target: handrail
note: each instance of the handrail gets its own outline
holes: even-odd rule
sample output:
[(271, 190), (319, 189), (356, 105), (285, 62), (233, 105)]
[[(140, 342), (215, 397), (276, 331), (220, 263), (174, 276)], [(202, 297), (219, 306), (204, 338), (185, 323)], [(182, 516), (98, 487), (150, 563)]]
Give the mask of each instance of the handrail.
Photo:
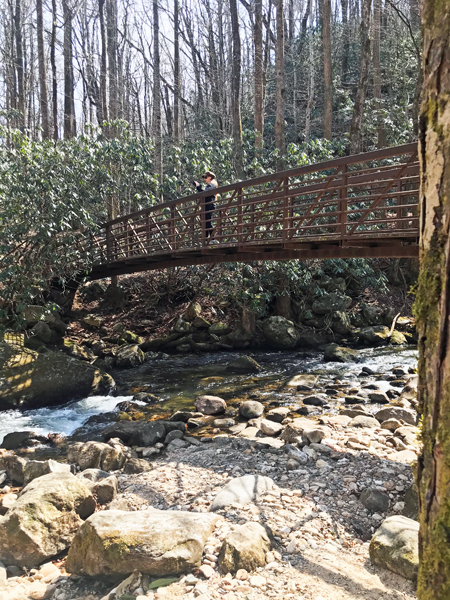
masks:
[[(410, 143), (399, 146), (386, 148), (366, 153), (362, 153), (358, 154), (295, 168), (288, 170), (271, 174), (218, 187), (214, 193), (219, 195), (245, 187), (255, 186), (288, 177), (294, 177), (345, 165), (384, 159), (400, 155), (411, 153), (417, 150), (417, 143)], [(150, 212), (172, 207), (172, 206), (201, 198), (207, 196), (211, 196), (211, 191), (209, 190), (154, 205), (129, 214), (120, 216), (101, 225), (101, 228), (121, 222), (125, 216), (128, 218), (134, 218)]]

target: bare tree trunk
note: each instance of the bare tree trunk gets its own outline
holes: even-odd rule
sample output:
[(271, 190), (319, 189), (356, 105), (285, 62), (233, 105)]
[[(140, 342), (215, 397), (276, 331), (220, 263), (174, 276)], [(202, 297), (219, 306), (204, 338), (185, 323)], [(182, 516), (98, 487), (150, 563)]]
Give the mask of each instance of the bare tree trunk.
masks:
[(180, 139), (180, 99), (181, 77), (180, 56), (179, 33), (179, 0), (174, 0), (174, 95), (174, 143), (179, 145)]
[(103, 121), (108, 121), (107, 87), (107, 40), (104, 16), (104, 10), (105, 0), (99, 0), (99, 13), (100, 33), (101, 47), (100, 70), (100, 85), (101, 111), (102, 122), (98, 124), (102, 125)]
[(241, 66), (241, 46), (237, 4), (236, 0), (230, 0), (231, 25), (232, 29), (232, 108), (233, 133), (234, 147), (235, 168), (238, 179), (243, 177), (243, 153), (242, 130), (240, 107), (240, 88)]
[(420, 522), (419, 545), (419, 568), (417, 594), (419, 600), (447, 600), (450, 596), (450, 566), (449, 543), (450, 519), (450, 446), (449, 442), (450, 422), (450, 208), (449, 199), (450, 165), (449, 157), (450, 139), (450, 53), (450, 13), (447, 3), (440, 0), (422, 0), (423, 59), (424, 83), (420, 122), (419, 148), (421, 168), (420, 213), (420, 266), (419, 285), (415, 305), (419, 336), (419, 411), (421, 415), (423, 448), (417, 467), (417, 480), (419, 488)]
[(23, 51), (22, 29), (21, 0), (16, 0), (15, 5), (14, 22), (16, 53), (16, 58), (17, 90), (18, 94), (17, 109), (21, 114), (19, 118), (19, 128), (25, 128), (25, 112), (26, 108), (25, 97), (25, 81), (24, 74)]
[(350, 43), (348, 25), (348, 0), (341, 0), (342, 20), (342, 30), (343, 40), (341, 76), (344, 84), (346, 83), (348, 75), (349, 51), (350, 47)]
[(162, 121), (161, 116), (161, 85), (160, 62), (159, 31), (159, 19), (158, 0), (153, 0), (153, 40), (154, 44), (153, 49), (153, 111), (152, 118), (154, 145), (155, 172), (160, 186), (162, 185), (163, 175)]
[(117, 5), (116, 0), (106, 0), (107, 34), (108, 75), (109, 77), (109, 119), (112, 121), (118, 119), (118, 97), (117, 74)]
[(50, 57), (52, 72), (52, 107), (53, 129), (53, 139), (57, 141), (59, 136), (58, 121), (58, 105), (57, 82), (56, 52), (56, 29), (57, 25), (56, 18), (56, 0), (52, 0), (52, 27), (51, 40)]
[(311, 11), (310, 16), (310, 28), (308, 38), (309, 61), (308, 62), (309, 66), (308, 83), (308, 97), (306, 111), (304, 136), (306, 141), (309, 141), (311, 126), (311, 117), (312, 109), (314, 104), (315, 84), (314, 48), (314, 44), (312, 27), (313, 23), (313, 16)]
[(42, 124), (42, 134), (44, 139), (48, 139), (50, 136), (48, 101), (47, 78), (44, 41), (43, 10), (42, 0), (36, 0), (36, 5), (37, 19), (36, 23), (37, 31), (38, 57), (39, 69), (40, 105)]
[(68, 4), (67, 0), (63, 0), (64, 36), (63, 48), (64, 56), (64, 138), (69, 139), (76, 135), (76, 130), (74, 108), (74, 89), (73, 66), (72, 33), (72, 9)]
[(386, 146), (386, 133), (382, 111), (381, 80), (380, 55), (381, 12), (381, 0), (374, 0), (374, 30), (373, 53), (373, 91), (375, 102), (375, 107), (377, 119), (377, 147), (382, 148)]
[(257, 154), (261, 154), (263, 146), (264, 116), (264, 83), (263, 50), (262, 12), (262, 0), (255, 0), (255, 14), (254, 37), (254, 98), (255, 128), (256, 132), (255, 139), (255, 147)]
[(277, 170), (283, 170), (284, 166), (285, 142), (285, 128), (284, 124), (285, 112), (285, 79), (284, 72), (285, 68), (284, 53), (284, 25), (283, 0), (276, 0), (276, 28), (277, 32), (276, 43), (276, 106), (275, 129), (275, 146), (278, 152), (277, 159)]
[(324, 112), (323, 135), (324, 139), (332, 140), (332, 106), (333, 102), (332, 83), (331, 45), (331, 0), (323, 0), (323, 20), (322, 37), (323, 45), (324, 67), (324, 90), (325, 94), (324, 101)]
[(362, 147), (362, 126), (364, 114), (364, 108), (368, 84), (370, 53), (370, 42), (371, 0), (363, 0), (360, 30), (361, 49), (359, 78), (350, 131), (350, 150), (351, 154), (355, 154), (361, 151)]

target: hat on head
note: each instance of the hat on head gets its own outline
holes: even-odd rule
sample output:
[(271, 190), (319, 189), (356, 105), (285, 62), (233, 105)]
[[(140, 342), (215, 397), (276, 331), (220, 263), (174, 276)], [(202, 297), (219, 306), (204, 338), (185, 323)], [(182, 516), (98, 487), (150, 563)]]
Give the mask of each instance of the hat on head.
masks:
[(202, 176), (203, 180), (204, 179), (207, 177), (211, 177), (212, 179), (216, 179), (216, 177), (214, 173), (210, 171), (206, 171)]

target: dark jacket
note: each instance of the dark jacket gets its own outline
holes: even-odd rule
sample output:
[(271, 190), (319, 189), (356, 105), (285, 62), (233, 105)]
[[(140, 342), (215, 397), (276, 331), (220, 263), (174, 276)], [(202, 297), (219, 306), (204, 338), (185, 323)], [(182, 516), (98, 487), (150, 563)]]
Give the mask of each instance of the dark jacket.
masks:
[[(215, 194), (210, 196), (204, 196), (205, 210), (207, 211), (211, 211), (216, 209), (215, 200)], [(217, 182), (214, 180), (207, 184), (204, 189), (200, 183), (197, 187), (197, 191), (201, 192), (202, 191), (214, 190), (218, 187)]]

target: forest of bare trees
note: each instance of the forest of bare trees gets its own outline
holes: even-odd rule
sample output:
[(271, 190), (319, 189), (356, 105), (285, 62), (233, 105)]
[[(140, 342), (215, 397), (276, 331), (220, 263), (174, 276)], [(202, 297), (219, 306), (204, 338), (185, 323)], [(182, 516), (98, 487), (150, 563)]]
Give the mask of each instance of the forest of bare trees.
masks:
[(418, 0), (225, 0), (151, 0), (0, 0), (0, 111), (4, 124), (24, 130), (31, 138), (69, 139), (107, 121), (103, 134), (112, 139), (115, 134), (114, 120), (128, 121), (132, 135), (153, 140), (155, 169), (160, 181), (163, 175), (163, 147), (191, 139), (233, 140), (235, 174), (242, 177), (245, 158), (243, 137), (248, 131), (257, 156), (263, 147), (276, 149), (278, 167), (282, 167), (286, 145), (314, 138), (343, 141), (350, 152), (412, 140), (416, 130), (420, 84), (420, 20)]

